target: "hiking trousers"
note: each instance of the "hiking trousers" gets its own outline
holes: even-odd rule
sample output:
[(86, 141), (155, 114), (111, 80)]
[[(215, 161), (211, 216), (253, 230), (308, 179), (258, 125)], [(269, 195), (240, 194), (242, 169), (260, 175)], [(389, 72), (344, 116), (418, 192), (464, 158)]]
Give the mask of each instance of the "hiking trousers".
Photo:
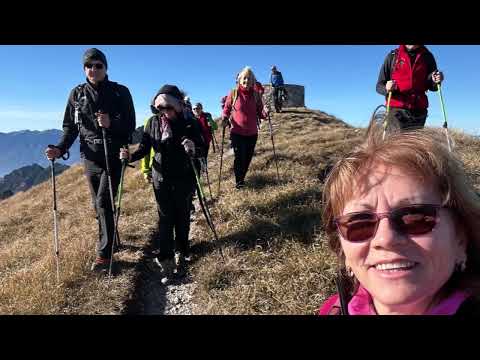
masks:
[(416, 110), (411, 110), (394, 107), (390, 108), (389, 116), (391, 117), (389, 120), (397, 121), (400, 129), (405, 130), (410, 130), (424, 128), (428, 112), (422, 109)]
[(281, 109), (281, 106), (282, 108), (284, 104), (283, 103), (282, 94), (286, 94), (286, 90), (285, 90), (284, 86), (276, 86), (278, 87), (273, 87), (273, 96), (274, 106), (276, 110), (277, 111)]
[[(90, 160), (84, 159), (84, 170), (90, 190), (93, 206), (96, 212), (99, 229), (99, 236), (97, 246), (97, 256), (107, 259), (111, 258), (111, 251), (115, 228), (114, 227), (114, 214), (111, 205), (108, 176), (107, 175), (105, 162), (95, 162)], [(122, 166), (120, 159), (111, 159), (109, 164), (112, 178), (112, 185), (114, 197), (116, 196), (117, 191), (120, 180)]]
[(231, 134), (231, 140), (232, 146), (234, 150), (234, 169), (236, 184), (239, 185), (243, 185), (247, 173), (253, 156), (256, 144), (258, 138), (258, 134), (251, 136), (244, 136), (232, 133)]
[(158, 235), (155, 240), (154, 246), (159, 250), (158, 258), (159, 262), (168, 259), (173, 259), (176, 251), (180, 252), (184, 256), (189, 256), (190, 250), (188, 241), (190, 226), (190, 215), (192, 204), (192, 199), (195, 188), (195, 179), (182, 179), (178, 181), (163, 181), (157, 172), (153, 168), (153, 183), (159, 219), (158, 222)]

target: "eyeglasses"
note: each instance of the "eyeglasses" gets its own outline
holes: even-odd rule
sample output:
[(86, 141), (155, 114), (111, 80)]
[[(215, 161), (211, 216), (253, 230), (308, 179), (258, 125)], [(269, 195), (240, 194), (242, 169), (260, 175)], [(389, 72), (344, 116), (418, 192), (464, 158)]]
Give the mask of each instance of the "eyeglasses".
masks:
[(443, 206), (428, 204), (413, 204), (405, 207), (398, 208), (386, 213), (377, 213), (369, 211), (355, 212), (338, 217), (334, 221), (343, 238), (351, 242), (360, 242), (368, 240), (375, 236), (381, 219), (388, 218), (393, 229), (401, 234), (414, 235), (420, 235), (425, 234), (433, 230), (438, 221), (438, 210)]
[(174, 110), (174, 107), (169, 105), (165, 106), (166, 107), (160, 106), (156, 108), (160, 111)]
[(86, 68), (91, 69), (93, 67), (94, 67), (99, 70), (103, 69), (104, 67), (105, 66), (101, 63), (96, 63), (94, 64), (88, 63), (84, 65), (86, 66), (84, 67), (88, 67)]

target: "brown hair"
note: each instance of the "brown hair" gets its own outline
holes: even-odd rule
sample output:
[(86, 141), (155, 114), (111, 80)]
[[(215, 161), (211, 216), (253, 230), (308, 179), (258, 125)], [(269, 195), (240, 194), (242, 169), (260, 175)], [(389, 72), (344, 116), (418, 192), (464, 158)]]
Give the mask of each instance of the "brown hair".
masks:
[(365, 175), (379, 164), (398, 167), (407, 173), (430, 183), (438, 189), (441, 195), (442, 204), (450, 209), (457, 225), (463, 229), (467, 240), (467, 268), (462, 274), (455, 274), (455, 286), (471, 290), (478, 289), (478, 275), (480, 271), (480, 200), (473, 187), (470, 183), (464, 170), (463, 163), (452, 153), (447, 148), (444, 134), (438, 130), (430, 129), (424, 129), (391, 134), (383, 141), (381, 132), (379, 128), (377, 131), (368, 131), (367, 140), (342, 159), (335, 165), (325, 181), (323, 200), (324, 205), (323, 220), (328, 237), (330, 249), (336, 253), (340, 262), (340, 268), (344, 270), (345, 260), (334, 221), (337, 216), (342, 214), (345, 204), (354, 196), (353, 189), (367, 192), (365, 179)]

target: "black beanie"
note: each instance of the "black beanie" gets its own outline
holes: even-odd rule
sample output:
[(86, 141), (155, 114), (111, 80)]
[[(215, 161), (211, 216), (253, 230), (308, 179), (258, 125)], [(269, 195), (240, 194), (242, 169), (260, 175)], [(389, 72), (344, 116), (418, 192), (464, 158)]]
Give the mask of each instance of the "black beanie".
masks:
[(108, 66), (105, 54), (103, 52), (96, 48), (91, 48), (86, 50), (83, 56), (83, 64), (84, 66), (92, 60), (97, 60), (102, 62), (105, 66), (105, 68), (108, 68)]
[(178, 89), (178, 87), (174, 85), (170, 85), (166, 84), (167, 85), (162, 86), (160, 90), (158, 91), (157, 96), (160, 94), (167, 94), (172, 96), (180, 100), (181, 101), (183, 101), (183, 96), (182, 92)]
[(152, 113), (156, 114), (160, 112), (155, 108), (154, 103), (156, 98), (161, 94), (168, 94), (182, 101), (183, 101), (183, 95), (181, 91), (179, 90), (177, 86), (173, 85), (166, 84), (160, 88), (151, 101), (150, 107), (152, 112)]

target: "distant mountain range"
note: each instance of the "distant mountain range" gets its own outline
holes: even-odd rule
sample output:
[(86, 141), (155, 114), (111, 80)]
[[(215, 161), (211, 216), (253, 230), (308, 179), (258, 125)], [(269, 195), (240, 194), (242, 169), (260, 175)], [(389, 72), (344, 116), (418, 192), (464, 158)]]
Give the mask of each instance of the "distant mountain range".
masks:
[[(6, 175), (2, 178), (0, 178), (0, 200), (4, 199), (20, 191), (24, 191), (49, 179), (51, 171), (50, 167), (44, 168), (36, 164), (26, 166), (16, 170)], [(57, 162), (55, 165), (55, 174), (59, 174), (70, 167)]]
[[(37, 164), (44, 167), (48, 167), (50, 163), (46, 158), (44, 154), (44, 150), (48, 144), (57, 144), (63, 133), (61, 130), (53, 129), (52, 130), (36, 131), (25, 130), (8, 133), (0, 133), (0, 177), (22, 167)], [(78, 138), (70, 150), (70, 158), (68, 161), (60, 160), (58, 163), (69, 165), (80, 161)]]
[[(26, 130), (7, 133), (0, 133), (0, 177), (22, 167), (37, 164), (43, 167), (48, 167), (51, 163), (45, 158), (44, 151), (48, 144), (57, 144), (63, 134), (62, 130), (52, 129), (53, 130), (37, 131)], [(57, 162), (60, 164), (71, 165), (80, 161), (79, 146), (78, 137), (70, 149), (70, 157), (68, 161), (60, 160)], [(143, 133), (143, 125), (134, 132), (132, 144), (135, 144), (139, 142)]]

